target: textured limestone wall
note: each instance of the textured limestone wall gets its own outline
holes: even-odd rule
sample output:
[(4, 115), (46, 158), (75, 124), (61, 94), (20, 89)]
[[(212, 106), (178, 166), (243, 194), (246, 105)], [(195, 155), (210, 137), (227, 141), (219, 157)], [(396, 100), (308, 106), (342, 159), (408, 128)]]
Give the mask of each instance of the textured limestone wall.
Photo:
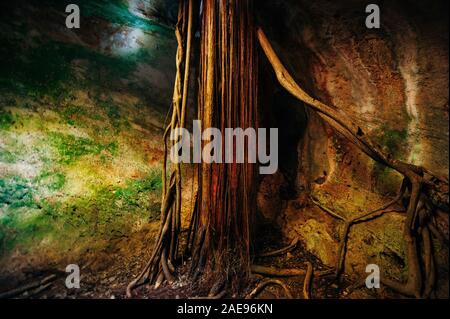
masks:
[(73, 260), (102, 250), (140, 230), (151, 221), (157, 222), (159, 217), (161, 178), (159, 167), (163, 152), (161, 142), (165, 116), (171, 101), (176, 46), (172, 28), (164, 24), (171, 19), (169, 13), (159, 7), (159, 17), (139, 14), (142, 1), (77, 1), (81, 10), (81, 28), (69, 30), (65, 25), (65, 5), (71, 1), (18, 1), (1, 4), (0, 37), (0, 178), (0, 278), (7, 269), (46, 266), (69, 255)]
[[(421, 4), (405, 1), (382, 2), (381, 7), (381, 29), (367, 29), (364, 24), (366, 1), (319, 1), (272, 1), (261, 5), (260, 22), (282, 60), (298, 81), (311, 95), (343, 110), (370, 133), (371, 138), (397, 158), (427, 167), (437, 173), (448, 177), (448, 18), (446, 14), (448, 3), (435, 1)], [(309, 205), (306, 196), (309, 190), (324, 205), (344, 216), (356, 216), (380, 206), (394, 196), (399, 186), (399, 176), (368, 158), (335, 132), (314, 114), (308, 114), (306, 130), (297, 123), (286, 121), (285, 125), (303, 132), (297, 147), (298, 163), (294, 195), (283, 198), (279, 187), (271, 187), (266, 198), (273, 198), (272, 207), (282, 207), (273, 219), (281, 225), (286, 236), (290, 238), (300, 236), (308, 249), (326, 264), (334, 266), (338, 241), (343, 225), (316, 207)], [(404, 275), (404, 252), (401, 232), (404, 218), (401, 207), (395, 207), (396, 211), (369, 223), (355, 225), (351, 230), (345, 271), (355, 276), (363, 275), (365, 267), (370, 261), (379, 264), (383, 273), (401, 279)], [(303, 105), (288, 100), (271, 103), (271, 93), (266, 93), (265, 100), (274, 117), (285, 104), (304, 113)], [(443, 271), (447, 268), (448, 249), (435, 244)], [(263, 182), (262, 190), (267, 186), (283, 178), (275, 177)], [(448, 233), (448, 218), (441, 219), (443, 231)], [(270, 78), (270, 67), (264, 66), (263, 72)], [(288, 175), (289, 168), (281, 168), (284, 176)], [(271, 19), (272, 16), (284, 16), (282, 20)], [(274, 82), (270, 79), (261, 81)]]

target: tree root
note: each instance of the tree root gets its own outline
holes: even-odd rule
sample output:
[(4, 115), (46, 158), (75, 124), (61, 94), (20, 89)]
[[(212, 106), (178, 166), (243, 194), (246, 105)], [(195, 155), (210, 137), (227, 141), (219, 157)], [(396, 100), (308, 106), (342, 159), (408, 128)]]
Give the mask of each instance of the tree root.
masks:
[(287, 285), (280, 280), (276, 279), (265, 279), (259, 283), (245, 298), (246, 299), (253, 299), (257, 297), (267, 286), (272, 285), (277, 285), (281, 287), (284, 291), (285, 294), (288, 299), (293, 299), (293, 297)]
[(343, 231), (340, 237), (338, 248), (338, 257), (337, 262), (335, 268), (335, 276), (338, 278), (344, 269), (346, 250), (348, 240), (348, 236), (351, 228), (354, 224), (366, 222), (380, 217), (386, 213), (392, 212), (394, 211), (385, 211), (387, 209), (395, 204), (401, 200), (404, 194), (406, 186), (405, 182), (403, 182), (398, 195), (394, 199), (383, 206), (379, 208), (357, 217), (350, 218), (348, 219), (336, 213), (330, 209), (324, 206), (318, 201), (315, 198), (311, 197), (311, 201), (324, 211), (333, 217), (340, 220), (344, 222), (344, 226)]
[[(289, 277), (302, 276), (306, 276), (307, 272), (306, 270), (295, 268), (279, 268), (257, 265), (252, 265), (251, 268), (252, 273), (270, 276), (277, 277)], [(329, 275), (333, 273), (333, 270), (326, 270), (314, 272), (314, 277), (321, 277)]]
[(42, 279), (11, 290), (6, 292), (0, 293), (0, 299), (6, 299), (15, 297), (24, 293), (28, 291), (33, 290), (30, 294), (34, 295), (48, 288), (53, 282), (57, 277), (54, 273)]
[(221, 299), (226, 296), (227, 291), (225, 290), (224, 290), (219, 293), (215, 295), (212, 296), (208, 296), (194, 297), (188, 299), (201, 300), (214, 300)]
[(303, 289), (303, 293), (304, 299), (311, 299), (311, 287), (314, 270), (313, 272), (313, 266), (311, 262), (307, 262), (307, 270), (306, 275), (304, 281)]
[[(132, 295), (132, 290), (139, 285), (149, 282), (157, 289), (165, 280), (170, 283), (176, 280), (173, 274), (175, 270), (173, 265), (178, 257), (179, 236), (181, 231), (181, 167), (179, 162), (172, 169), (168, 190), (166, 184), (168, 145), (169, 134), (177, 128), (183, 128), (185, 125), (185, 120), (187, 100), (187, 93), (189, 82), (192, 33), (193, 7), (193, 0), (180, 1), (179, 7), (178, 18), (175, 32), (178, 45), (176, 57), (176, 75), (173, 95), (172, 112), (171, 122), (167, 127), (164, 133), (164, 156), (162, 178), (162, 193), (161, 224), (160, 230), (151, 257), (142, 271), (128, 286), (126, 290), (126, 294), (129, 299)], [(182, 68), (184, 62), (184, 79), (182, 73)], [(179, 142), (171, 140), (172, 144)]]
[(290, 251), (294, 249), (297, 245), (299, 240), (299, 238), (297, 237), (292, 240), (292, 242), (288, 246), (274, 251), (261, 254), (257, 257), (268, 257), (277, 256)]

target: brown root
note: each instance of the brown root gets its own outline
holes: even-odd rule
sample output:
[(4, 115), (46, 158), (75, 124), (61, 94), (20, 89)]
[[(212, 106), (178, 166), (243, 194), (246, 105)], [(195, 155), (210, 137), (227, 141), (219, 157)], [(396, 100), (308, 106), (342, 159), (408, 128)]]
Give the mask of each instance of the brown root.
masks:
[(306, 275), (304, 281), (303, 289), (303, 293), (304, 299), (311, 299), (311, 285), (314, 271), (313, 270), (313, 266), (311, 262), (307, 262), (307, 270)]
[[(279, 268), (257, 265), (252, 265), (251, 268), (252, 273), (270, 276), (277, 277), (287, 277), (304, 276), (308, 273), (305, 270), (296, 268)], [(333, 270), (325, 270), (323, 271), (314, 272), (314, 276), (317, 277), (327, 276), (333, 272)]]
[(245, 298), (246, 299), (253, 299), (257, 297), (267, 286), (272, 285), (277, 285), (281, 287), (284, 291), (285, 294), (288, 299), (293, 299), (293, 297), (287, 285), (280, 280), (276, 279), (265, 279), (259, 283)]
[(51, 285), (52, 285), (54, 281), (57, 277), (54, 273), (42, 279), (11, 290), (1, 293), (0, 294), (0, 299), (6, 299), (15, 297), (29, 291), (34, 295), (46, 289)]
[[(164, 133), (164, 154), (162, 178), (162, 195), (161, 218), (161, 225), (157, 239), (151, 257), (142, 271), (127, 287), (126, 294), (129, 299), (132, 295), (132, 290), (138, 286), (148, 282), (152, 283), (156, 289), (166, 280), (170, 283), (175, 281), (173, 265), (178, 257), (179, 236), (181, 232), (181, 168), (179, 163), (172, 168), (172, 172), (170, 176), (169, 188), (167, 190), (166, 181), (167, 169), (168, 141), (170, 133), (174, 130), (185, 126), (185, 119), (187, 100), (187, 94), (190, 70), (190, 62), (192, 35), (193, 5), (193, 0), (180, 1), (179, 7), (178, 18), (175, 33), (178, 44), (176, 59), (176, 75), (173, 95), (172, 114), (171, 120)], [(184, 72), (181, 70), (184, 64)], [(171, 143), (179, 142), (171, 140)]]
[(292, 242), (288, 246), (277, 250), (265, 253), (259, 255), (259, 257), (271, 257), (280, 255), (284, 253), (286, 253), (292, 250), (297, 246), (299, 239), (298, 237), (297, 237), (292, 240)]
[[(420, 210), (419, 204), (424, 196), (431, 206), (438, 207), (444, 206), (448, 208), (448, 180), (434, 174), (428, 169), (395, 159), (393, 155), (383, 151), (379, 145), (372, 143), (369, 137), (360, 126), (354, 123), (350, 117), (338, 108), (329, 106), (307, 94), (296, 82), (281, 62), (263, 31), (258, 29), (257, 34), (260, 45), (273, 68), (279, 83), (292, 95), (307, 105), (328, 123), (332, 127), (346, 138), (363, 152), (375, 161), (387, 166), (403, 175), (409, 191), (409, 195), (403, 234), (406, 245), (406, 252), (408, 267), (408, 275), (406, 283), (399, 283), (385, 278), (381, 281), (389, 287), (403, 294), (418, 298), (422, 296), (424, 285), (422, 274), (422, 268), (426, 266), (420, 261), (418, 249), (419, 225), (417, 221), (417, 216)], [(340, 273), (342, 260), (340, 256), (335, 272)], [(345, 251), (346, 236), (343, 236), (342, 250)], [(347, 221), (340, 216), (333, 216), (344, 221), (355, 223), (355, 220)], [(366, 220), (366, 216), (361, 216), (358, 221)], [(348, 234), (350, 224), (346, 230)], [(373, 217), (378, 213), (373, 212)]]
[(212, 296), (206, 296), (194, 297), (188, 299), (201, 300), (215, 300), (224, 298), (227, 292), (225, 289), (217, 294)]

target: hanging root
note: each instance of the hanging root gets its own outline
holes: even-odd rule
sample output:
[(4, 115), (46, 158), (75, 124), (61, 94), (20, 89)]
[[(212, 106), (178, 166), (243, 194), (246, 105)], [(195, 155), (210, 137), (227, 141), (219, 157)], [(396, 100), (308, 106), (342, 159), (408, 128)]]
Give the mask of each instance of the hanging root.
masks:
[(192, 299), (197, 300), (197, 299), (202, 300), (215, 300), (224, 298), (227, 292), (225, 291), (227, 290), (224, 290), (215, 295), (210, 295), (206, 296), (194, 297), (188, 299)]
[(267, 286), (272, 285), (277, 285), (281, 287), (284, 291), (285, 294), (288, 299), (293, 299), (293, 297), (287, 285), (280, 280), (276, 279), (265, 279), (259, 283), (245, 298), (246, 299), (253, 299), (257, 297)]
[[(295, 97), (306, 104), (331, 126), (363, 152), (375, 161), (387, 166), (404, 176), (404, 186), (408, 191), (406, 217), (403, 234), (406, 245), (406, 252), (408, 267), (408, 275), (406, 283), (399, 283), (386, 278), (380, 279), (385, 285), (405, 295), (418, 298), (428, 296), (431, 285), (429, 282), (434, 278), (434, 265), (433, 258), (426, 255), (432, 255), (432, 250), (427, 248), (429, 239), (428, 230), (424, 233), (420, 229), (425, 226), (418, 216), (421, 210), (425, 209), (428, 215), (434, 214), (437, 208), (443, 208), (448, 211), (448, 179), (437, 175), (425, 168), (396, 160), (392, 154), (386, 154), (379, 145), (373, 143), (360, 126), (356, 125), (348, 115), (338, 108), (329, 106), (307, 94), (295, 81), (281, 62), (263, 31), (258, 28), (257, 35), (260, 45), (273, 68), (280, 84)], [(328, 210), (324, 209), (331, 215), (345, 222), (344, 233), (341, 239), (338, 263), (336, 267), (336, 275), (342, 271), (346, 242), (351, 225), (356, 223), (365, 221), (376, 217), (383, 213), (383, 209), (372, 212), (358, 218), (348, 220)], [(421, 238), (425, 245), (419, 245)], [(420, 258), (419, 251), (425, 256)], [(422, 270), (426, 275), (423, 279)]]
[[(134, 288), (149, 281), (156, 289), (165, 281), (171, 283), (175, 281), (174, 270), (174, 264), (178, 258), (179, 242), (179, 235), (181, 231), (181, 167), (179, 163), (174, 165), (169, 181), (169, 188), (166, 185), (168, 146), (168, 140), (173, 130), (185, 127), (185, 120), (190, 67), (190, 58), (192, 35), (193, 0), (180, 1), (179, 7), (178, 18), (175, 32), (178, 45), (176, 57), (176, 75), (174, 88), (171, 120), (164, 133), (164, 153), (162, 179), (162, 191), (161, 224), (159, 232), (151, 257), (142, 271), (128, 286), (126, 290), (126, 295), (130, 298)], [(173, 144), (179, 142), (171, 140)], [(184, 72), (181, 71), (184, 65)]]
[(13, 298), (22, 294), (26, 292), (30, 292), (28, 296), (35, 295), (46, 289), (52, 285), (56, 279), (58, 275), (52, 274), (42, 279), (11, 290), (4, 292), (0, 293), (0, 299), (8, 299)]

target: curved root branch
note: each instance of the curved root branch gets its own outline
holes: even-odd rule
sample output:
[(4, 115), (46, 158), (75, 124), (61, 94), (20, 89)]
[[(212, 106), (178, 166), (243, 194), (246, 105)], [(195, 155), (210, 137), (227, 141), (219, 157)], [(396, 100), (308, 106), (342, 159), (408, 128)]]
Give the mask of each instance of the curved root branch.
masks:
[(264, 253), (259, 255), (259, 257), (271, 257), (280, 255), (284, 253), (286, 253), (292, 250), (297, 246), (299, 239), (298, 237), (297, 237), (292, 240), (292, 241), (289, 246), (270, 252)]
[(284, 291), (285, 294), (288, 299), (293, 299), (293, 297), (287, 285), (280, 280), (276, 279), (265, 279), (259, 283), (245, 298), (246, 299), (253, 299), (257, 297), (267, 286), (272, 285), (277, 285), (281, 287)]
[(304, 299), (311, 299), (311, 286), (313, 275), (313, 266), (311, 262), (307, 262), (307, 270), (306, 275), (304, 281), (303, 289), (303, 293)]

